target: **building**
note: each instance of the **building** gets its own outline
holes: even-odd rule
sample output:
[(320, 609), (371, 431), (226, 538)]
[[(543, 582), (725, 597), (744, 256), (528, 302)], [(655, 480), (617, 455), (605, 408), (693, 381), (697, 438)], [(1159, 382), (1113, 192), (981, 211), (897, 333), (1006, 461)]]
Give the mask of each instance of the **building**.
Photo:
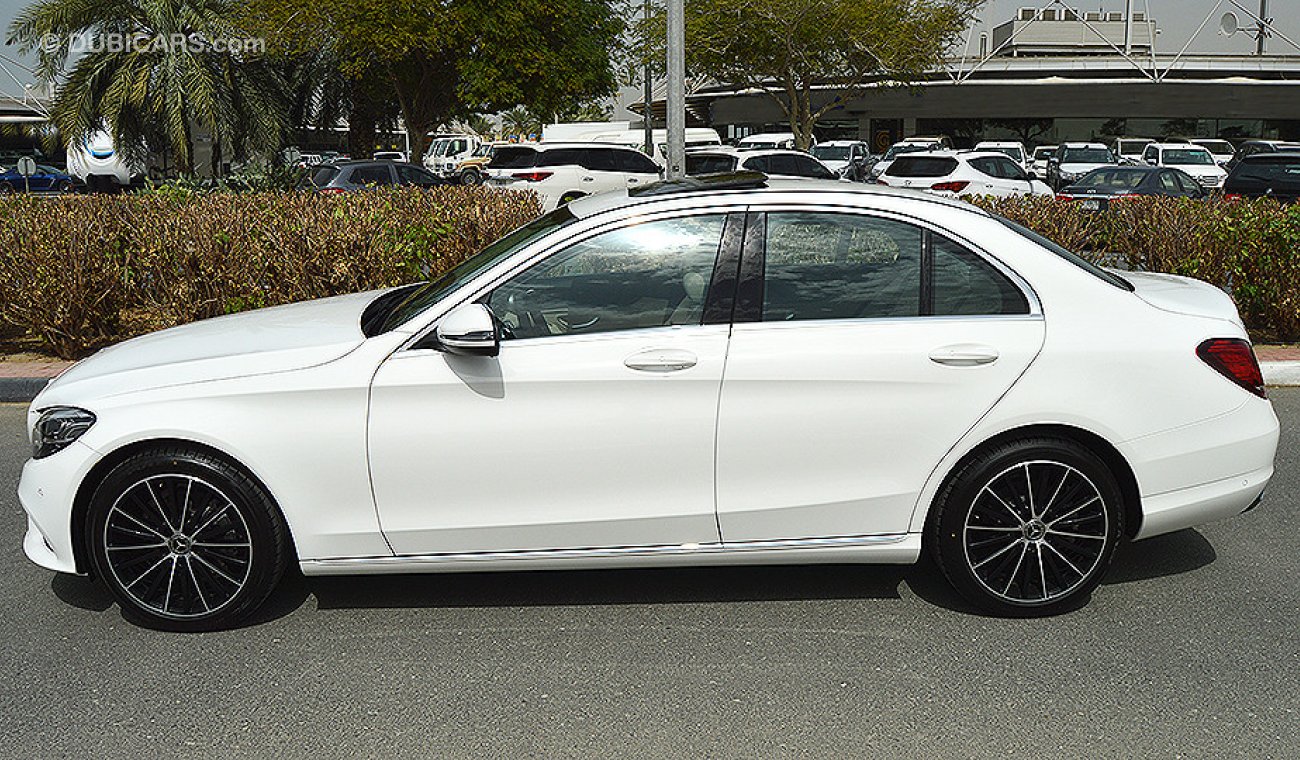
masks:
[[(946, 134), (961, 148), (981, 139), (1017, 139), (1033, 145), (1072, 140), (1108, 140), (1120, 135), (1300, 139), (1300, 46), (1284, 34), (1275, 32), (1270, 55), (1189, 52), (1191, 40), (1165, 51), (1156, 20), (1143, 13), (1080, 12), (1054, 7), (1021, 9), (1015, 17), (979, 35), (977, 48), (973, 33), (966, 47), (915, 87), (901, 88), (877, 81), (861, 97), (847, 97), (843, 88), (830, 83), (816, 91), (814, 107), (843, 100), (817, 127), (819, 139), (865, 138), (879, 152), (902, 137), (919, 134)], [(746, 91), (715, 82), (695, 85), (687, 96), (690, 121), (715, 127), (725, 139), (788, 128), (778, 105), (762, 91)], [(657, 96), (651, 111), (662, 119), (663, 102)], [(638, 102), (629, 108), (641, 112)]]

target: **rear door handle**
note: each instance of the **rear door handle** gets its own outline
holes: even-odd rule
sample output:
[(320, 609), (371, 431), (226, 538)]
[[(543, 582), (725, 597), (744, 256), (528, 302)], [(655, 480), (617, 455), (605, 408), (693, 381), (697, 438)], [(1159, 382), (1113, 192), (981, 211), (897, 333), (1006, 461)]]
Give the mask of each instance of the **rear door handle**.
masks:
[(998, 350), (990, 346), (979, 344), (955, 344), (934, 349), (929, 355), (931, 361), (948, 366), (967, 367), (984, 365), (993, 363), (999, 358)]
[(691, 368), (697, 364), (699, 358), (690, 351), (678, 349), (659, 348), (640, 351), (626, 358), (624, 363), (628, 368), (639, 371), (664, 373), (679, 371)]

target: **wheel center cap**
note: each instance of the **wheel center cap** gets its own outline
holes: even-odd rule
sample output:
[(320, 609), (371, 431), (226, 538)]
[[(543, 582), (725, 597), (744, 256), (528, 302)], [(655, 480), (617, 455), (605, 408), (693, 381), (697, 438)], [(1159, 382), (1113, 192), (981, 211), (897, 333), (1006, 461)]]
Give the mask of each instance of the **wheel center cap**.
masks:
[(1023, 525), (1023, 530), (1025, 538), (1031, 541), (1039, 541), (1043, 539), (1047, 532), (1047, 527), (1041, 520), (1033, 519)]
[(187, 554), (192, 550), (193, 542), (189, 537), (178, 534), (167, 540), (167, 544), (170, 551), (175, 554), (182, 555)]

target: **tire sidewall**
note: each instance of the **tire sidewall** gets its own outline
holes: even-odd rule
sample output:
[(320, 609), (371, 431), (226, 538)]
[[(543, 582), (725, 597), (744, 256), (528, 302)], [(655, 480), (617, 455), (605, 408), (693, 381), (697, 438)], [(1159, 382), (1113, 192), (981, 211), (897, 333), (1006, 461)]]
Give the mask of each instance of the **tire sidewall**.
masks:
[[(1066, 440), (1034, 439), (1002, 445), (974, 459), (957, 474), (941, 494), (940, 507), (933, 524), (930, 544), (936, 559), (951, 583), (964, 597), (986, 611), (1009, 617), (1047, 616), (1075, 609), (1085, 603), (1104, 575), (1124, 534), (1122, 496), (1114, 475), (1101, 459), (1083, 447)], [(1102, 497), (1107, 517), (1107, 537), (1099, 560), (1081, 583), (1065, 596), (1043, 603), (1018, 603), (995, 596), (977, 578), (967, 562), (963, 537), (967, 516), (977, 495), (994, 476), (1025, 462), (1044, 460), (1058, 462), (1072, 467), (1090, 479)]]
[[(137, 624), (156, 629), (178, 631), (204, 631), (231, 627), (264, 601), (282, 573), (284, 562), (283, 532), (277, 529), (275, 508), (259, 486), (230, 465), (206, 456), (186, 453), (137, 455), (116, 466), (101, 482), (92, 496), (87, 517), (85, 539), (97, 576), (115, 597), (124, 617)], [(141, 607), (119, 583), (108, 565), (103, 538), (105, 524), (111, 507), (126, 490), (146, 478), (159, 475), (190, 476), (207, 482), (229, 498), (248, 526), (251, 549), (251, 565), (247, 579), (235, 596), (218, 610), (200, 617), (170, 618)]]

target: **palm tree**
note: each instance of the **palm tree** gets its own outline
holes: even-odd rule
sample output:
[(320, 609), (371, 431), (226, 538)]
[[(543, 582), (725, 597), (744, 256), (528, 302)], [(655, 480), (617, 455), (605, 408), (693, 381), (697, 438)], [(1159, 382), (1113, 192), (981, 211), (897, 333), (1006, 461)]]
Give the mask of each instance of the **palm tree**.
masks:
[(516, 106), (502, 114), (503, 131), (511, 135), (519, 135), (526, 138), (529, 134), (540, 134), (543, 122), (541, 118), (523, 106)]
[[(9, 29), (9, 41), (25, 52), (39, 50), (38, 74), (47, 82), (58, 82), (51, 109), (52, 120), (66, 144), (76, 144), (102, 128), (110, 131), (120, 152), (133, 161), (143, 162), (151, 150), (169, 152), (182, 170), (193, 170), (195, 130), (209, 132), (214, 143), (214, 161), (221, 151), (230, 151), (236, 159), (278, 148), (285, 120), (286, 88), (276, 68), (258, 49), (239, 49), (229, 41), (246, 38), (240, 27), (241, 6), (233, 0), (38, 0), (19, 14)], [(69, 56), (84, 49), (67, 70)]]

